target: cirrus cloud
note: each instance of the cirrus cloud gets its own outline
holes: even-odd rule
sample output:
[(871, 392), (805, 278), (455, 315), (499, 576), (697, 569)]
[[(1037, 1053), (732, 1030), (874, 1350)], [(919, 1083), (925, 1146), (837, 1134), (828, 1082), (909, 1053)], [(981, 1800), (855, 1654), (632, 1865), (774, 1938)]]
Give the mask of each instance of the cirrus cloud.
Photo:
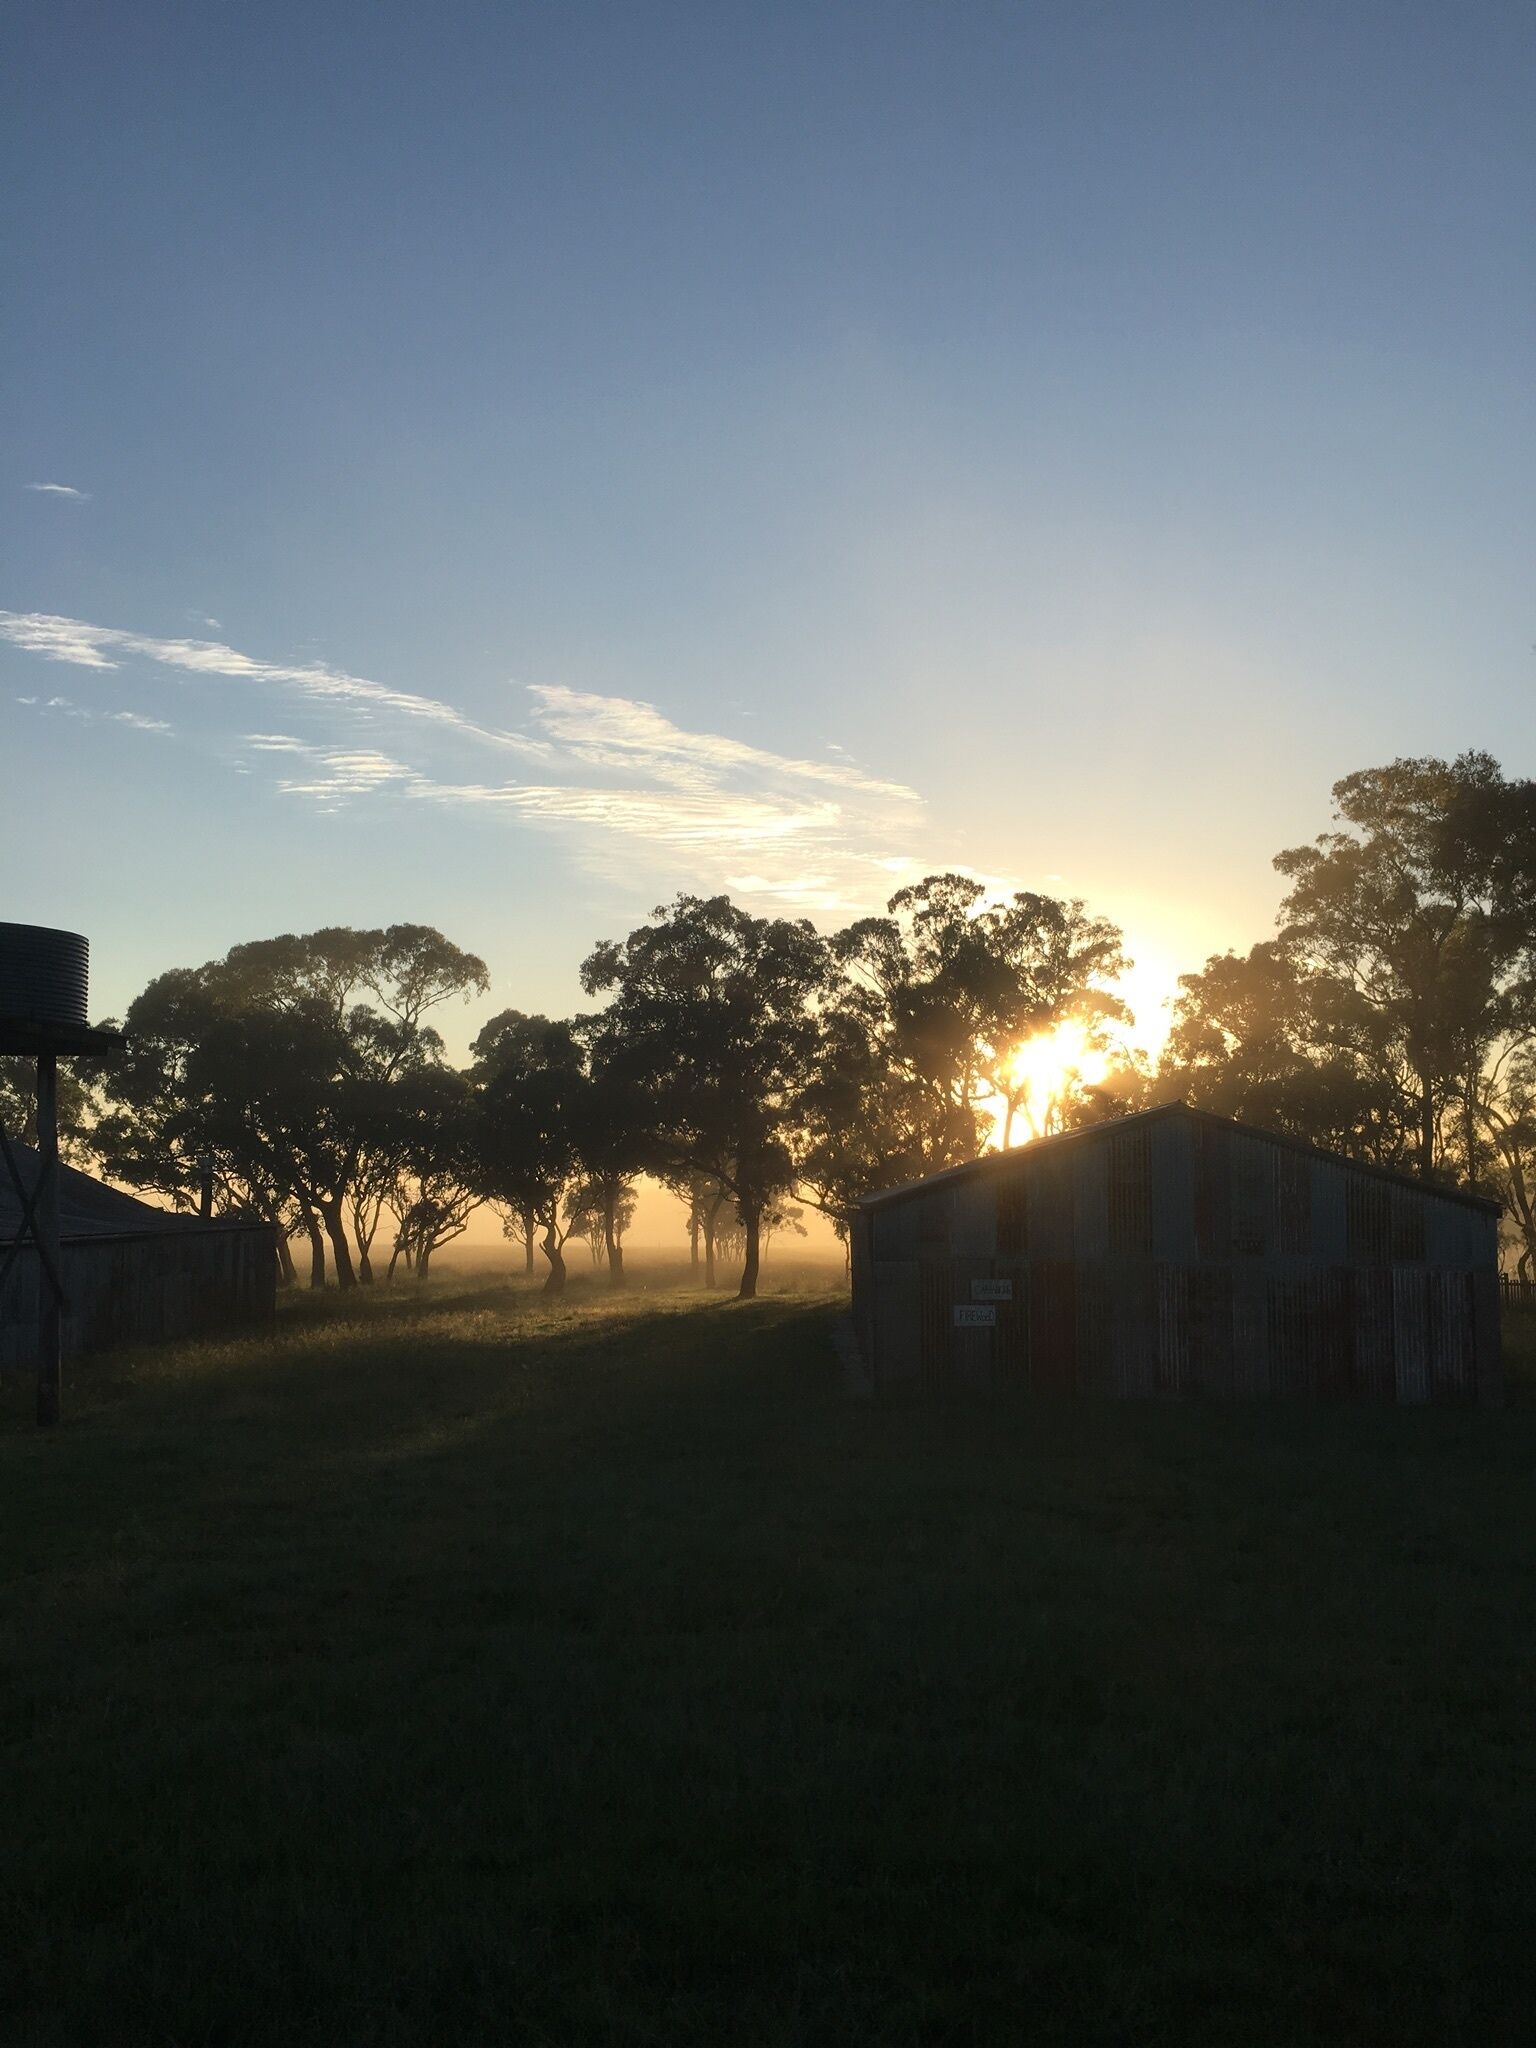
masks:
[[(921, 800), (907, 785), (869, 773), (839, 747), (822, 759), (786, 753), (677, 723), (650, 701), (544, 684), (528, 686), (526, 723), (516, 731), (472, 717), (451, 702), (318, 662), (291, 662), (253, 657), (219, 641), (155, 636), (53, 614), (0, 611), (0, 639), (28, 655), (102, 676), (141, 663), (177, 678), (231, 686), (303, 704), (300, 730), (236, 730), (217, 743), (240, 772), (276, 772), (276, 792), (330, 814), (359, 805), (406, 801), (510, 820), (562, 836), (584, 867), (633, 885), (639, 872), (693, 886), (728, 886), (790, 907), (837, 910), (868, 904), (873, 886), (912, 862), (890, 846), (919, 820)], [(538, 762), (537, 780), (500, 779), (463, 771), (475, 753)], [(104, 714), (157, 731), (165, 724), (137, 711)], [(391, 751), (357, 741), (359, 725), (371, 738), (387, 727)]]

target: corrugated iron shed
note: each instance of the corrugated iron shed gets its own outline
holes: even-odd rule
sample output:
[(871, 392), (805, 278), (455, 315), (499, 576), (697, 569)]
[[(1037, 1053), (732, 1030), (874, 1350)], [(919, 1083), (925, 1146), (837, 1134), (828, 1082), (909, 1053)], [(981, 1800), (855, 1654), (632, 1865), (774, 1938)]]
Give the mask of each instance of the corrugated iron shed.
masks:
[(878, 1386), (942, 1389), (1018, 1384), (1046, 1391), (1121, 1394), (1372, 1396), (1407, 1401), (1497, 1401), (1501, 1396), (1496, 1202), (1320, 1151), (1304, 1143), (1173, 1104), (987, 1157), (867, 1198), (854, 1225), (854, 1327), (867, 1368)]
[[(276, 1267), (272, 1227), (256, 1220), (236, 1219), (208, 1223), (148, 1204), (73, 1168), (61, 1167), (59, 1200), (67, 1350), (74, 1357), (127, 1345), (162, 1342), (267, 1320), (275, 1311)], [(39, 1272), (34, 1248), (26, 1247), (0, 1288), (0, 1369), (26, 1366), (35, 1354), (39, 1314)], [(0, 1176), (0, 1244), (15, 1236), (21, 1212), (8, 1176)], [(11, 1147), (24, 1187), (31, 1195), (41, 1166), (38, 1152), (13, 1140)]]

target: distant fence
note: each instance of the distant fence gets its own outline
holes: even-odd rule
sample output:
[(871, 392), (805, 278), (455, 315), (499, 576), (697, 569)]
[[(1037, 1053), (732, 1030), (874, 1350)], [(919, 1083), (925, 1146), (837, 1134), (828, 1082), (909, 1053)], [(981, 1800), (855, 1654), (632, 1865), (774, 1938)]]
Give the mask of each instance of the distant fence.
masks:
[(1507, 1311), (1536, 1313), (1536, 1280), (1522, 1279), (1506, 1274), (1500, 1274), (1501, 1305)]

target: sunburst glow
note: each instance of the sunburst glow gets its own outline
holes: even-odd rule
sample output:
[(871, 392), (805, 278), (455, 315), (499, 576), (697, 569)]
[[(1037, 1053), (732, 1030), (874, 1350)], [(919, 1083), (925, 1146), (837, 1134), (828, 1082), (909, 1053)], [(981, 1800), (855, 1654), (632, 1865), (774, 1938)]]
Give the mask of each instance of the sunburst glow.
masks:
[(1020, 1045), (1010, 1064), (1009, 1075), (1018, 1093), (1014, 1116), (1030, 1136), (1042, 1136), (1055, 1127), (1064, 1104), (1078, 1088), (1100, 1084), (1110, 1072), (1110, 1055), (1080, 1020), (1070, 1018)]

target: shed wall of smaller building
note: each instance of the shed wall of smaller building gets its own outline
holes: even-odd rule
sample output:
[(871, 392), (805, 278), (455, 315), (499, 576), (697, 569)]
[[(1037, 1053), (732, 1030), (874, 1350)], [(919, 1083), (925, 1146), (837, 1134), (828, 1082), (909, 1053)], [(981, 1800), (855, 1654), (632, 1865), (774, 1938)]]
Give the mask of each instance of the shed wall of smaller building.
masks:
[[(165, 1342), (270, 1320), (275, 1311), (276, 1269), (272, 1230), (266, 1225), (218, 1226), (69, 1240), (62, 1248), (63, 1279), (67, 1300), (62, 1339), (67, 1360), (129, 1345)], [(0, 1369), (32, 1368), (38, 1340), (39, 1267), (35, 1250), (25, 1246), (0, 1289)]]

